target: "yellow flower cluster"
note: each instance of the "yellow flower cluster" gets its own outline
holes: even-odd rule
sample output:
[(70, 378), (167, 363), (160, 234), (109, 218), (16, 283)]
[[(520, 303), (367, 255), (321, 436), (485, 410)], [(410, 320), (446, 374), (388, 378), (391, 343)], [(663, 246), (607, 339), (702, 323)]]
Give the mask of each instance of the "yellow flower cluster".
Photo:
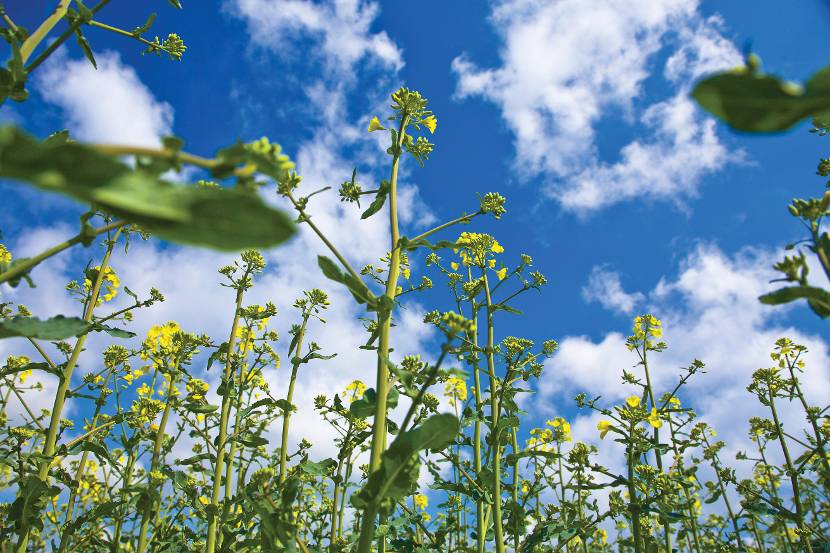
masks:
[(188, 399), (191, 401), (202, 401), (209, 389), (207, 382), (197, 378), (192, 378), (186, 383), (185, 387), (188, 394)]
[[(464, 266), (476, 266), (482, 268), (495, 268), (496, 261), (491, 254), (500, 254), (504, 252), (504, 248), (500, 245), (496, 239), (490, 235), (482, 233), (463, 232), (456, 242), (459, 247), (453, 250), (458, 254)], [(458, 263), (451, 264), (453, 270), (457, 270)], [(503, 273), (506, 274), (506, 268)]]
[(449, 397), (452, 404), (455, 406), (456, 400), (465, 401), (467, 398), (467, 388), (466, 383), (463, 379), (456, 377), (449, 377), (445, 384), (445, 396)]
[(663, 335), (662, 322), (652, 315), (644, 315), (635, 317), (632, 331), (633, 333), (629, 339), (627, 344), (628, 350), (633, 351), (636, 347), (636, 343), (647, 341), (649, 337), (659, 338)]
[(416, 494), (413, 498), (413, 502), (416, 507), (422, 510), (426, 509), (428, 505), (428, 499), (426, 495), (422, 494)]
[(558, 417), (547, 421), (546, 426), (552, 427), (554, 434), (554, 440), (561, 442), (568, 442), (572, 441), (571, 426), (563, 417)]
[(350, 402), (357, 400), (362, 398), (367, 388), (367, 387), (361, 380), (355, 380), (347, 385), (343, 394), (345, 396), (349, 396)]
[(2, 244), (0, 244), (0, 264), (8, 264), (12, 261), (12, 256), (8, 249)]
[[(102, 301), (110, 301), (118, 294), (118, 289), (121, 285), (120, 280), (113, 269), (108, 266), (104, 271), (101, 285), (102, 289), (98, 301), (99, 305)], [(88, 293), (92, 290), (93, 282), (90, 277), (97, 278), (97, 274), (101, 270), (101, 266), (97, 266), (88, 271), (88, 275), (84, 280), (83, 284), (84, 290)]]
[[(159, 357), (172, 353), (173, 349), (174, 338), (183, 332), (180, 327), (175, 321), (170, 321), (162, 325), (153, 325), (149, 331), (146, 338), (143, 343), (144, 348), (141, 354), (142, 359), (147, 360), (150, 356)], [(160, 365), (160, 361), (156, 360), (156, 365)]]

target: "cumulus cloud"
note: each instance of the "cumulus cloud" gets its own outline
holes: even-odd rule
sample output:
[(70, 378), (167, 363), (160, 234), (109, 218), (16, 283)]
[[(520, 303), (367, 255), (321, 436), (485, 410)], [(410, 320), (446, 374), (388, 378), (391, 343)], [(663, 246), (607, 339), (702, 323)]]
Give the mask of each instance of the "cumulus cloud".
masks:
[[(741, 60), (738, 51), (723, 35), (719, 17), (702, 18), (698, 10), (698, 2), (681, 0), (562, 0), (554, 3), (531, 0), (505, 0), (496, 5), (491, 18), (503, 41), (500, 67), (480, 70), (465, 53), (453, 60), (453, 69), (458, 78), (456, 94), (460, 98), (479, 96), (496, 104), (514, 137), (517, 170), (524, 179), (541, 176), (545, 192), (568, 210), (583, 214), (635, 197), (678, 202), (695, 195), (702, 177), (729, 162), (729, 151), (716, 136), (713, 123), (702, 116), (687, 97), (692, 80), (705, 72), (735, 65)], [(613, 161), (600, 158), (597, 125), (611, 117), (621, 118), (634, 128), (644, 128), (643, 136), (623, 146)], [(658, 73), (657, 56), (668, 52), (662, 75), (674, 91), (668, 97), (646, 102), (646, 81)]]
[[(663, 278), (647, 295), (648, 310), (664, 322), (664, 338), (669, 347), (665, 352), (651, 355), (649, 361), (651, 377), (660, 393), (672, 390), (684, 368), (697, 358), (706, 364), (706, 373), (695, 375), (681, 393), (681, 399), (717, 430), (719, 434), (730, 446), (726, 456), (749, 446), (747, 435), (749, 416), (765, 416), (765, 408), (745, 390), (755, 369), (771, 365), (769, 355), (777, 339), (785, 336), (808, 347), (806, 372), (801, 376), (809, 401), (822, 406), (830, 401), (830, 353), (825, 339), (806, 333), (786, 324), (783, 316), (790, 307), (773, 308), (758, 303), (758, 296), (771, 290), (770, 280), (775, 276), (770, 267), (779, 252), (748, 249), (729, 257), (712, 245), (701, 245), (684, 260), (676, 278)], [(602, 396), (603, 405), (618, 402), (631, 393), (631, 386), (623, 384), (620, 377), (623, 369), (640, 375), (639, 359), (625, 347), (625, 334), (612, 330), (598, 339), (571, 335), (560, 342), (560, 353), (546, 364), (547, 377), (541, 381), (537, 401), (540, 410), (561, 411), (570, 407), (575, 393), (584, 391), (593, 396)], [(799, 408), (784, 412), (784, 426), (794, 433), (806, 423)], [(596, 443), (598, 438), (593, 418), (589, 423), (580, 424), (583, 434), (577, 437)]]
[(318, 47), (303, 51), (303, 55), (320, 55), (327, 67), (335, 69), (343, 75), (349, 74), (357, 63), (365, 61), (397, 70), (403, 66), (402, 53), (385, 31), (373, 32), (371, 28), (379, 13), (379, 4), (362, 0), (325, 0), (318, 2), (299, 0), (228, 0), (226, 5), (229, 12), (244, 20), (254, 43), (282, 55), (293, 51), (291, 41), (297, 38), (310, 38)]
[(629, 293), (625, 292), (620, 281), (620, 275), (601, 266), (595, 266), (592, 270), (587, 283), (582, 289), (582, 297), (589, 302), (596, 302), (607, 309), (629, 315), (644, 299), (644, 295), (639, 292)]
[(98, 65), (97, 71), (86, 59), (71, 59), (63, 55), (54, 55), (35, 76), (37, 90), (45, 100), (62, 108), (65, 115), (65, 122), (72, 135), (78, 139), (96, 142), (119, 143), (148, 146), (159, 146), (159, 137), (172, 133), (173, 109), (168, 103), (158, 100), (140, 79), (133, 68), (123, 63), (119, 55), (113, 51), (95, 54)]

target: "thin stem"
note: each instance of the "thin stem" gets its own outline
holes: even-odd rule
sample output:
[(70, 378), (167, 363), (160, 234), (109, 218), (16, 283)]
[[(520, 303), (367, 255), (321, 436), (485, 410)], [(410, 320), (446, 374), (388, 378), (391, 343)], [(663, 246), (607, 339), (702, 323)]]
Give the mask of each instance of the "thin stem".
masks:
[[(233, 353), (244, 293), (244, 287), (240, 286), (237, 289), (234, 314), (233, 320), (228, 341), (228, 347), (223, 382), (226, 389), (222, 401), (219, 435), (217, 443), (217, 450), (212, 488), (211, 503), (213, 508), (209, 517), (205, 552), (210, 553), (215, 553), (218, 518), (217, 516), (219, 499), (221, 489), (226, 450), (227, 433), (231, 403), (230, 385), (233, 367)], [(247, 270), (242, 280), (249, 278)]]
[[(0, 274), (0, 283), (6, 282), (12, 279), (22, 276), (35, 266), (47, 259), (65, 250), (74, 245), (89, 239), (89, 235), (82, 232), (75, 236), (41, 253), (34, 257), (23, 260), (12, 267), (8, 270)], [(126, 221), (120, 221), (96, 229), (94, 235), (95, 236), (120, 228), (128, 224)]]
[(41, 24), (24, 42), (20, 48), (20, 54), (24, 65), (35, 49), (46, 37), (49, 33), (60, 21), (65, 15), (72, 0), (60, 0), (52, 15), (45, 19)]

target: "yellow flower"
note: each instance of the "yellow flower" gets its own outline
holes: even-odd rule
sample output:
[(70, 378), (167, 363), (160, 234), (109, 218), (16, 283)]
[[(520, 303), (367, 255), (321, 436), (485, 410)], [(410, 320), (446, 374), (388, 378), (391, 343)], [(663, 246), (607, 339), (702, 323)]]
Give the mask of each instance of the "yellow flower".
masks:
[(372, 132), (380, 130), (385, 130), (385, 127), (383, 127), (379, 120), (377, 116), (374, 116), (370, 121), (368, 128), (368, 132)]
[(206, 506), (207, 505), (211, 502), (210, 501), (206, 496), (202, 495), (198, 498), (201, 504)]
[(522, 484), (522, 488), (521, 490), (523, 494), (524, 494), (528, 493), (529, 489), (529, 486), (527, 481), (523, 481)]
[(499, 280), (504, 280), (506, 277), (507, 273), (507, 269), (508, 268), (504, 267), (496, 271), (497, 277), (498, 275)]
[(429, 130), (431, 134), (435, 132), (437, 125), (437, 119), (434, 115), (430, 115), (430, 116), (423, 120), (422, 119), (422, 124), (424, 124)]
[(367, 387), (362, 381), (358, 380), (354, 380), (346, 387), (343, 396), (350, 395), (349, 392), (353, 392), (351, 394), (350, 401), (352, 402), (363, 397), (364, 394)]
[(600, 432), (600, 439), (604, 439), (607, 434), (610, 430), (612, 425), (610, 421), (606, 420), (602, 420), (598, 422), (597, 428)]
[(422, 494), (416, 494), (413, 498), (414, 505), (422, 510), (426, 509), (428, 505), (428, 499), (426, 495)]
[(11, 262), (12, 258), (11, 254), (7, 248), (2, 244), (0, 244), (0, 263), (7, 264)]
[[(103, 301), (110, 301), (117, 295), (120, 284), (120, 280), (112, 268), (108, 266), (103, 273), (101, 288), (98, 301), (99, 305), (103, 299)], [(83, 285), (86, 292), (90, 292), (93, 284), (91, 278), (85, 278)], [(100, 266), (96, 266), (90, 270), (96, 274), (101, 270)]]
[(456, 399), (461, 401), (465, 401), (467, 397), (467, 392), (466, 383), (463, 379), (456, 377), (450, 377), (445, 384), (445, 395), (449, 397), (452, 403), (455, 404)]
[(642, 399), (638, 396), (631, 396), (626, 399), (626, 402), (630, 408), (637, 408), (640, 404)]
[(656, 408), (652, 407), (651, 412), (648, 418), (648, 421), (651, 426), (655, 428), (660, 428), (662, 425), (662, 421)]
[(453, 271), (457, 271), (459, 268), (459, 264), (456, 262), (451, 262), (450, 265)]

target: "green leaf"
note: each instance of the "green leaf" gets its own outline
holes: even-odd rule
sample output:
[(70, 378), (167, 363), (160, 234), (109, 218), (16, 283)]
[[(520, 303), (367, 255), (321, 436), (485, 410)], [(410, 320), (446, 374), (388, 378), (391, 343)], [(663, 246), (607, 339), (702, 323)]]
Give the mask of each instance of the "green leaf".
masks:
[[(376, 391), (372, 388), (367, 388), (360, 399), (358, 399), (351, 403), (349, 409), (353, 416), (364, 419), (374, 415), (376, 407)], [(397, 406), (400, 394), (397, 389), (392, 387), (387, 395), (387, 409), (393, 409)]]
[(336, 282), (346, 285), (356, 300), (361, 304), (370, 302), (374, 299), (372, 294), (363, 281), (355, 278), (350, 274), (342, 272), (336, 263), (326, 256), (318, 255), (318, 265), (326, 277)]
[(809, 286), (792, 286), (779, 289), (771, 293), (760, 296), (759, 299), (762, 303), (769, 305), (776, 305), (788, 303), (800, 299), (807, 299), (810, 306), (816, 314), (823, 318), (830, 316), (830, 292), (820, 288)]
[(212, 413), (218, 410), (220, 406), (205, 403), (203, 404), (189, 403), (185, 403), (185, 408), (189, 411), (193, 413), (200, 414), (207, 414)]
[(388, 498), (397, 499), (408, 496), (416, 485), (419, 472), (419, 452), (425, 450), (440, 450), (450, 445), (457, 435), (460, 428), (458, 419), (450, 414), (439, 414), (431, 417), (419, 426), (398, 435), (387, 450), (382, 455), (380, 468), (371, 474), (365, 486), (358, 492), (352, 496), (352, 503), (360, 509), (372, 504), (377, 504)]
[(390, 190), (391, 186), (387, 180), (382, 181), (374, 199), (370, 205), (361, 216), (361, 219), (367, 219), (379, 211), (384, 205)]
[(92, 64), (95, 69), (97, 69), (97, 64), (92, 50), (88, 41), (85, 36), (81, 33), (80, 29), (76, 29), (74, 32), (77, 42), (88, 61)]
[(56, 486), (51, 486), (34, 475), (30, 475), (19, 484), (17, 498), (10, 506), (7, 514), (8, 520), (13, 521), (18, 533), (22, 533), (31, 527), (43, 530), (43, 521), (39, 514), (47, 504), (49, 498), (57, 496), (60, 492), (60, 488)]
[(67, 317), (60, 315), (44, 320), (33, 317), (15, 317), (0, 321), (0, 339), (12, 337), (28, 337), (47, 340), (61, 340), (75, 336), (79, 336), (87, 332), (89, 325), (82, 319), (75, 317)]
[(830, 110), (830, 66), (818, 71), (803, 88), (775, 77), (744, 69), (716, 74), (701, 81), (694, 88), (692, 96), (702, 107), (737, 130), (751, 132), (773, 132), (786, 130), (805, 118), (819, 115)]
[(26, 181), (43, 190), (60, 193), (85, 203), (92, 204), (116, 216), (137, 224), (147, 231), (172, 242), (209, 247), (221, 250), (236, 251), (246, 248), (265, 248), (284, 242), (295, 233), (295, 225), (288, 215), (267, 205), (254, 193), (234, 188), (175, 185), (127, 165), (90, 147), (75, 143), (41, 143), (13, 126), (0, 127), (0, 177)]
[(329, 458), (319, 462), (308, 461), (300, 464), (299, 467), (304, 473), (314, 476), (323, 476), (328, 475), (332, 468), (337, 467), (337, 462), (333, 459)]

